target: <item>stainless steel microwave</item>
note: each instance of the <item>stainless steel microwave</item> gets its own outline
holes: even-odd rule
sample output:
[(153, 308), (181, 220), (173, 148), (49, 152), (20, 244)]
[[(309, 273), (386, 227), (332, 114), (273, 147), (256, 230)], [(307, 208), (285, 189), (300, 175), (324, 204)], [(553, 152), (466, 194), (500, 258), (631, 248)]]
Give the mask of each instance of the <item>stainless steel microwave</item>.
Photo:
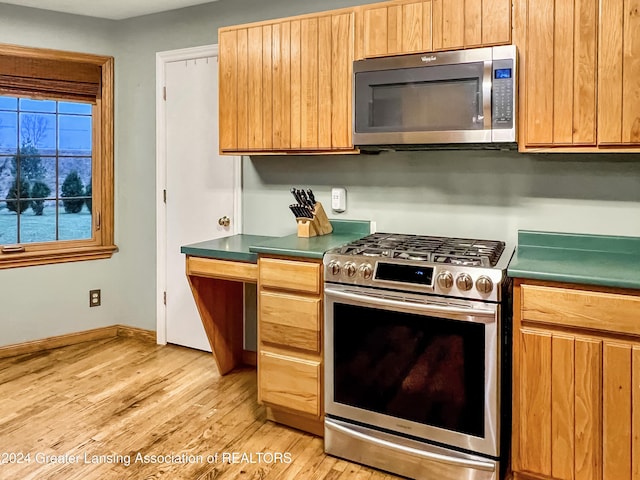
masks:
[(434, 145), (451, 146), (458, 144), (463, 147), (474, 145), (487, 148), (506, 146), (514, 148), (516, 140), (516, 97), (517, 93), (516, 46), (510, 45), (474, 49), (367, 59), (354, 62), (353, 141), (357, 147), (389, 147), (399, 149), (427, 148)]

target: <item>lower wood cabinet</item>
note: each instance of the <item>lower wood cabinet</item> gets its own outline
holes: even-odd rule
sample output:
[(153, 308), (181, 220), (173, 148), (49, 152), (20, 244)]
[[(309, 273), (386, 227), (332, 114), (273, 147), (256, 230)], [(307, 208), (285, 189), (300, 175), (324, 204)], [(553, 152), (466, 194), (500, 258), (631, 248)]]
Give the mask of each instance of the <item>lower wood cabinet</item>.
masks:
[(640, 477), (640, 291), (618, 290), (584, 286), (516, 280), (514, 290), (514, 327), (513, 460), (514, 478), (535, 479), (567, 479), (635, 480)]
[(258, 280), (259, 293), (258, 306), (258, 398), (267, 408), (267, 418), (321, 436), (323, 432), (323, 362), (322, 339), (323, 312), (322, 265), (321, 260), (261, 257), (258, 262)]

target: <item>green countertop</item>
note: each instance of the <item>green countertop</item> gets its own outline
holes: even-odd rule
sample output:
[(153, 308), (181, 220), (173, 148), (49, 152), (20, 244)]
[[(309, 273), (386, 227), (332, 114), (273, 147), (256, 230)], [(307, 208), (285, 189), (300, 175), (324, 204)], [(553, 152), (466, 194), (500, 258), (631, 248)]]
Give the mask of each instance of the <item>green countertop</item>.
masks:
[(518, 246), (508, 268), (508, 275), (512, 277), (592, 285), (640, 289), (640, 238), (630, 237), (559, 233), (549, 232), (518, 231)]
[(299, 237), (295, 234), (287, 236), (274, 238), (251, 246), (250, 251), (256, 253), (311, 258), (321, 259), (326, 251), (363, 237), (370, 233), (370, 221), (345, 220), (330, 220), (334, 231), (330, 234), (307, 238), (303, 238)]
[(241, 234), (231, 236), (187, 245), (181, 247), (181, 253), (188, 255), (226, 260), (249, 262), (257, 263), (257, 254), (250, 251), (251, 246), (274, 238), (275, 237)]
[(326, 251), (370, 234), (370, 222), (354, 220), (330, 220), (333, 227), (333, 232), (326, 235), (308, 238), (300, 238), (295, 234), (282, 237), (276, 237), (240, 234), (183, 246), (180, 248), (183, 254), (217, 259), (250, 262), (257, 262), (258, 253), (310, 258), (322, 258)]

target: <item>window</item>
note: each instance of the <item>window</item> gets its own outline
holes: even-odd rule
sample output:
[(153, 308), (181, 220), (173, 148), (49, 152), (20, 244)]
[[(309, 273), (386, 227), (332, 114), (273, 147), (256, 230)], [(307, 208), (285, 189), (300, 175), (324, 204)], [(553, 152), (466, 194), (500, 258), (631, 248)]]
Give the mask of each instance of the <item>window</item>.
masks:
[(0, 45), (0, 268), (110, 257), (116, 248), (113, 244), (113, 59), (109, 57)]

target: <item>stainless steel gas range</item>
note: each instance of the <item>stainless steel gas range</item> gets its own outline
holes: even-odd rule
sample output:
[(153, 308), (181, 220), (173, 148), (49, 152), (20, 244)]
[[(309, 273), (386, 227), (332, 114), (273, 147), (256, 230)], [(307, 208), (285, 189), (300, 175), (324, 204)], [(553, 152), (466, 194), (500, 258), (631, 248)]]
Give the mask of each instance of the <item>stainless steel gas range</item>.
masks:
[(494, 241), (382, 233), (376, 233), (325, 253), (325, 451), (330, 454), (412, 478), (435, 480), (493, 480), (500, 478), (505, 465), (509, 442), (507, 436), (510, 423), (510, 283), (505, 272), (514, 248), (500, 241)]

